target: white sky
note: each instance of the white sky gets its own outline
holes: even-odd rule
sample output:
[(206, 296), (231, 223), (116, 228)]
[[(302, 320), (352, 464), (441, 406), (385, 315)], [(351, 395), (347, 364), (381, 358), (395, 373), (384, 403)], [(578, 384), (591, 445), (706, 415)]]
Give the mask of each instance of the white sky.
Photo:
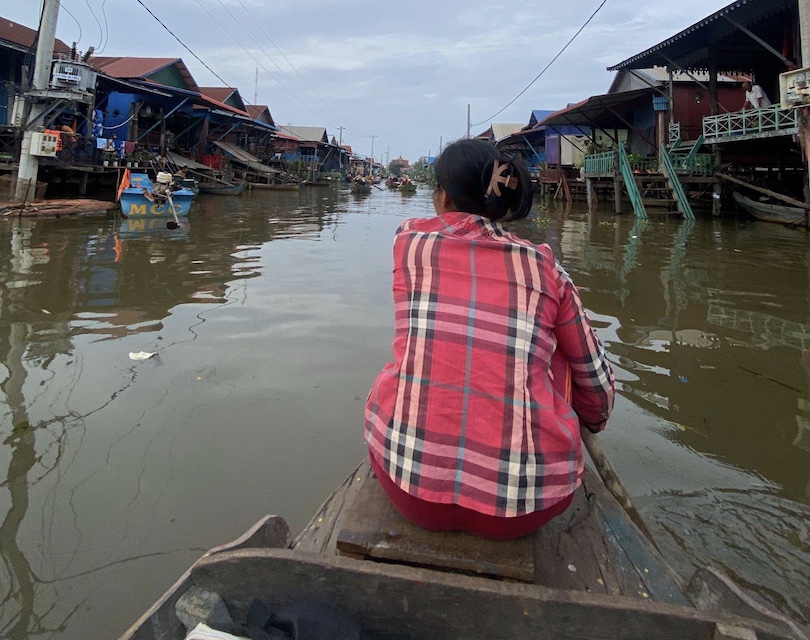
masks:
[[(596, 17), (553, 66), (521, 98), (494, 119), (490, 117), (511, 100), (543, 69), (599, 5), (601, 0), (526, 0), (508, 3), (495, 0), (411, 0), (404, 2), (357, 0), (142, 0), (186, 45), (231, 86), (236, 86), (247, 103), (254, 101), (255, 69), (259, 67), (258, 104), (268, 104), (277, 124), (326, 126), (331, 139), (344, 126), (343, 140), (358, 153), (371, 155), (373, 133), (376, 158), (403, 156), (411, 161), (437, 151), (441, 137), (444, 143), (465, 135), (468, 102), (475, 135), (493, 122), (528, 122), (532, 109), (557, 109), (590, 96), (606, 92), (613, 77), (605, 69), (663, 40), (728, 4), (731, 0), (689, 0), (649, 2), (638, 0), (608, 0)], [(78, 40), (81, 51), (92, 45), (109, 56), (181, 57), (201, 87), (222, 84), (151, 17), (137, 0), (62, 0), (56, 35), (69, 45)], [(39, 0), (2, 1), (0, 16), (37, 29), (40, 9)]]

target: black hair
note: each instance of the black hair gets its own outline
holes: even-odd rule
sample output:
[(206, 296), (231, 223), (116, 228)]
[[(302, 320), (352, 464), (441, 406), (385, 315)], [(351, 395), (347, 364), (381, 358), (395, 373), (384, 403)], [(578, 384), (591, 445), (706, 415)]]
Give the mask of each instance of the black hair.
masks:
[[(448, 145), (435, 161), (434, 171), (438, 187), (446, 192), (459, 211), (483, 216), (492, 220), (509, 221), (526, 217), (531, 209), (533, 194), (529, 174), (523, 164), (505, 156), (492, 144), (477, 139), (463, 139)], [(490, 189), (495, 164), (499, 162), (497, 189)]]

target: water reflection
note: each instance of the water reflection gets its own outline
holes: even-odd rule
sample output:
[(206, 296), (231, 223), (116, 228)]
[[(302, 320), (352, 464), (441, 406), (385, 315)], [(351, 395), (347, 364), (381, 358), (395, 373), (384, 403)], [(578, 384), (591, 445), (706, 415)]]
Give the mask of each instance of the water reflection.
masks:
[[(299, 528), (332, 487), (361, 456), (361, 405), (374, 376), (389, 357), (393, 314), (390, 290), (392, 237), (403, 218), (432, 214), (430, 192), (353, 194), (342, 185), (291, 192), (252, 192), (240, 198), (198, 198), (187, 230), (135, 229), (119, 220), (3, 221), (0, 225), (0, 443), (0, 637), (111, 637), (120, 633), (205, 549), (239, 534), (265, 513), (278, 513)], [(544, 203), (517, 229), (523, 236), (550, 243), (578, 284), (616, 368), (621, 394), (605, 443), (648, 517), (660, 531), (672, 561), (684, 571), (699, 563), (715, 563), (798, 619), (810, 618), (805, 599), (808, 572), (810, 373), (807, 338), (810, 315), (810, 253), (804, 232), (732, 221), (657, 219), (644, 222)], [(157, 352), (160, 357), (139, 363), (128, 360), (129, 351)]]

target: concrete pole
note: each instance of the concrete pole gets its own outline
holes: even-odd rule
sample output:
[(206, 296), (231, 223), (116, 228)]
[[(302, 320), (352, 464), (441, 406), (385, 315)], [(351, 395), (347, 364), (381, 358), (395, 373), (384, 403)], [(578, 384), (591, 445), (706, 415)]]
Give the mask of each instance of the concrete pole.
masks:
[(799, 0), (798, 4), (799, 8), (799, 21), (801, 37), (801, 61), (800, 66), (805, 67), (810, 66), (810, 0)]
[[(810, 66), (810, 0), (799, 0), (798, 2), (801, 50), (801, 58), (800, 67), (805, 67)], [(810, 205), (810, 147), (810, 134), (805, 123), (806, 119), (804, 117), (799, 121), (801, 122), (799, 135), (801, 139), (801, 146), (804, 153), (805, 170), (806, 174), (805, 195), (805, 202)], [(810, 228), (810, 210), (805, 212), (805, 226)]]
[(471, 126), (471, 106), (468, 102), (467, 109), (467, 125), (466, 138), (470, 140)]
[[(50, 78), (59, 6), (60, 0), (45, 0), (39, 31), (33, 81), (33, 90), (47, 90)], [(35, 192), (38, 173), (38, 157), (31, 154), (33, 131), (27, 130), (24, 135), (22, 142), (15, 195), (15, 199), (23, 201), (31, 198)], [(28, 123), (41, 115), (46, 108), (34, 99), (28, 98)]]

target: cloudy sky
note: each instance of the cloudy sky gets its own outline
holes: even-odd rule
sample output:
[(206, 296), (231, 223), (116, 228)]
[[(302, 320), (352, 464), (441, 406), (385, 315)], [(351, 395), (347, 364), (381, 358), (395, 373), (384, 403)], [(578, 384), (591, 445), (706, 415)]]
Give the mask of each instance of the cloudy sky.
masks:
[[(258, 67), (258, 104), (267, 104), (278, 124), (324, 126), (337, 138), (343, 125), (343, 140), (357, 152), (370, 155), (380, 158), (403, 156), (411, 161), (466, 133), (467, 105), (471, 104), (472, 134), (485, 130), (491, 122), (528, 122), (532, 109), (556, 109), (608, 89), (612, 76), (604, 69), (663, 40), (727, 4), (731, 0), (680, 0), (676, 2), (643, 2), (639, 0), (608, 0), (593, 20), (553, 66), (510, 107), (495, 115), (532, 81), (599, 6), (603, 0), (524, 0), (508, 3), (497, 0), (411, 0), (407, 2), (355, 0), (62, 0), (56, 36), (69, 44), (78, 40), (81, 51), (93, 45), (104, 56), (182, 57), (200, 86), (223, 85), (210, 69), (253, 104)], [(1, 3), (0, 16), (36, 29), (41, 3), (36, 0)], [(146, 5), (205, 65), (199, 62), (141, 6)]]

